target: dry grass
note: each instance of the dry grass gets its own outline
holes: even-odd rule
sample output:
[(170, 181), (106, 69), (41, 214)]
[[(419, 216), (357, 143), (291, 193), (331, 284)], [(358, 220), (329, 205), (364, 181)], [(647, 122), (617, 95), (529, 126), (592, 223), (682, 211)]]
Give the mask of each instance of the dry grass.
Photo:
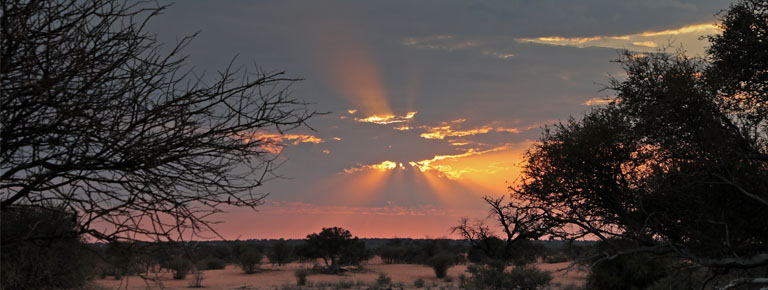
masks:
[[(448, 277), (453, 278), (451, 282), (435, 278), (433, 271), (430, 267), (421, 265), (403, 264), (384, 264), (378, 259), (372, 259), (364, 268), (368, 270), (340, 275), (313, 274), (308, 277), (308, 285), (300, 288), (296, 286), (295, 270), (312, 266), (307, 264), (292, 263), (279, 268), (266, 265), (262, 266), (262, 271), (252, 274), (244, 274), (237, 266), (229, 265), (224, 270), (212, 270), (204, 271), (205, 278), (202, 282), (204, 289), (337, 289), (369, 289), (375, 286), (379, 273), (383, 273), (392, 278), (393, 289), (416, 289), (413, 282), (419, 279), (423, 279), (425, 288), (438, 289), (458, 289), (458, 275), (465, 274), (466, 266), (462, 265), (451, 267), (448, 271)], [(170, 273), (158, 273), (156, 281), (148, 282), (137, 276), (126, 277), (121, 280), (108, 279), (97, 279), (94, 283), (108, 289), (189, 289), (192, 275), (183, 280), (173, 280)], [(553, 285), (583, 284), (586, 272), (578, 270), (573, 270), (567, 273), (554, 273)], [(536, 264), (539, 268), (549, 271), (554, 271), (566, 267), (568, 262), (553, 264)]]

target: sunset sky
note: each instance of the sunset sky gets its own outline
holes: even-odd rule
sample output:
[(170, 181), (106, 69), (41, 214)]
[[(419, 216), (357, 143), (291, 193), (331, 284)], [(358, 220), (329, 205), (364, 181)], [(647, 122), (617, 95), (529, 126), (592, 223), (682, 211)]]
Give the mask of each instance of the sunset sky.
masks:
[(150, 27), (163, 43), (172, 44), (185, 35), (201, 32), (186, 51), (195, 70), (213, 76), (236, 56), (235, 63), (252, 68), (254, 63), (267, 71), (286, 71), (288, 76), (305, 79), (291, 86), (292, 96), (309, 102), (314, 110), (331, 113), (310, 120), (313, 131), (306, 128), (287, 132), (282, 136), (267, 131), (261, 137), (285, 143), (281, 157), (285, 162), (277, 171), (283, 178), (269, 181), (262, 190), (270, 193), (266, 204), (257, 211), (233, 208), (215, 218), (223, 222), (216, 227), (225, 238), (301, 238), (324, 227), (341, 226), (361, 237), (451, 237), (450, 229), (461, 217), (484, 218), (487, 210), (480, 196), (507, 194), (506, 187), (518, 178), (522, 153), (540, 136), (542, 126), (580, 114), (612, 97), (610, 91), (601, 91), (610, 75), (621, 78), (621, 67), (609, 61), (616, 58), (618, 48), (650, 53), (668, 46), (670, 51), (683, 47), (690, 56), (703, 56), (706, 42), (699, 37), (717, 33), (715, 13), (729, 6), (729, 1), (690, 0), (576, 1), (177, 1), (162, 16), (155, 18)]

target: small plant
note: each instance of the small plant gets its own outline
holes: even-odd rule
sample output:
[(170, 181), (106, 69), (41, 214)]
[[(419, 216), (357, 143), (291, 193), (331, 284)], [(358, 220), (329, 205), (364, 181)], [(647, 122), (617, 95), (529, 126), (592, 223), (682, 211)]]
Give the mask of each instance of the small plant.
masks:
[(376, 281), (376, 285), (380, 286), (387, 285), (391, 284), (392, 279), (388, 275), (384, 273), (380, 273), (379, 276)]
[(192, 271), (192, 281), (190, 281), (190, 287), (193, 288), (201, 288), (203, 287), (202, 282), (203, 281), (205, 277), (204, 276), (203, 271), (202, 271), (196, 267), (194, 267)]
[(466, 289), (469, 282), (469, 280), (466, 275), (462, 273), (458, 276), (459, 284), (459, 288), (462, 289)]
[(303, 269), (297, 269), (294, 273), (297, 282), (297, 286), (305, 286), (307, 283), (307, 276), (309, 275), (310, 271), (302, 268)]
[(451, 276), (445, 276), (444, 281), (448, 283), (453, 283), (454, 280), (453, 279)]
[(425, 284), (423, 279), (421, 278), (418, 279), (414, 281), (414, 286), (418, 288), (423, 288)]
[(178, 280), (183, 280), (192, 268), (192, 264), (187, 260), (182, 257), (178, 256), (172, 260), (170, 265), (173, 275), (173, 279)]
[(428, 265), (432, 267), (437, 278), (445, 278), (447, 274), (448, 269), (455, 264), (455, 259), (448, 255), (441, 254), (436, 256), (432, 258), (428, 261)]

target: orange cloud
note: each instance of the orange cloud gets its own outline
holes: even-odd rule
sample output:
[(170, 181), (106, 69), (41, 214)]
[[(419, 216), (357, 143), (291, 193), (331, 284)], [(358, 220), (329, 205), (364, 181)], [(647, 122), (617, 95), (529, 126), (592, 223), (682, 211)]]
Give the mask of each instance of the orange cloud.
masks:
[(270, 152), (278, 155), (286, 145), (297, 145), (301, 143), (311, 143), (316, 144), (323, 143), (324, 140), (316, 136), (305, 134), (268, 134), (262, 133), (260, 134), (255, 134), (248, 136), (241, 136), (244, 142), (248, 143), (253, 142), (260, 142), (265, 144), (261, 147)]
[(632, 45), (639, 46), (641, 46), (653, 48), (658, 47), (658, 46), (655, 42), (651, 41), (643, 41), (639, 42), (633, 42)]
[(602, 105), (609, 104), (618, 100), (599, 98), (591, 98), (584, 103), (584, 105), (590, 106), (595, 105)]
[(358, 167), (355, 167), (342, 170), (346, 174), (351, 174), (357, 172), (365, 171), (370, 170), (384, 171), (393, 170), (397, 168), (403, 168), (403, 165), (392, 161), (387, 160), (377, 164), (367, 165), (358, 164)]
[(356, 121), (360, 122), (380, 124), (386, 124), (399, 123), (406, 122), (412, 119), (418, 112), (409, 112), (404, 116), (397, 116), (392, 114), (380, 115), (374, 115), (364, 118), (355, 118)]
[(461, 178), (463, 174), (470, 172), (475, 172), (480, 171), (479, 169), (461, 166), (453, 166), (446, 164), (441, 164), (441, 161), (450, 160), (455, 160), (472, 156), (485, 154), (493, 152), (509, 150), (510, 146), (501, 146), (493, 149), (478, 151), (474, 149), (470, 149), (462, 154), (450, 155), (439, 155), (435, 156), (431, 159), (426, 160), (409, 162), (410, 166), (417, 168), (422, 172), (431, 171), (435, 171), (447, 178), (452, 179), (456, 179)]
[(715, 33), (720, 31), (720, 29), (717, 25), (713, 24), (699, 24), (695, 25), (691, 25), (683, 27), (676, 29), (665, 30), (659, 31), (654, 31), (644, 32), (638, 35), (645, 37), (662, 36), (676, 35), (694, 33)]
[(694, 54), (703, 54), (706, 40), (700, 38), (702, 36), (720, 33), (720, 28), (713, 24), (696, 24), (674, 29), (670, 29), (658, 31), (649, 31), (627, 35), (613, 36), (570, 37), (562, 37), (556, 36), (532, 38), (521, 38), (515, 39), (519, 42), (525, 42), (552, 45), (565, 46), (569, 46), (581, 48), (590, 47), (599, 47), (623, 49), (629, 49), (637, 51), (655, 51), (660, 43), (668, 43), (671, 41), (670, 36), (675, 36), (674, 43), (677, 45), (681, 45)]
[[(420, 128), (424, 128), (428, 131), (419, 135), (421, 137), (427, 139), (439, 139), (441, 140), (447, 137), (462, 137), (488, 133), (491, 132), (497, 132), (518, 133), (522, 132), (520, 130), (515, 128), (495, 127), (489, 125), (485, 125), (479, 128), (464, 130), (455, 130), (452, 125), (445, 125), (443, 126), (433, 127), (423, 126)], [(461, 119), (463, 123), (463, 119)]]

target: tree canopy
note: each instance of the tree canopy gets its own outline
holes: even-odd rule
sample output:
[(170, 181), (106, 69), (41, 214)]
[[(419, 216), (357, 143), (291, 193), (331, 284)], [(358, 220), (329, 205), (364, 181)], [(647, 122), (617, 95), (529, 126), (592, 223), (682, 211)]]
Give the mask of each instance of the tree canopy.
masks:
[[(735, 269), (750, 269), (768, 266), (768, 119), (766, 86), (768, 82), (768, 5), (765, 1), (740, 1), (721, 14), (723, 34), (710, 37), (711, 46), (707, 58), (688, 57), (681, 53), (643, 53), (623, 52), (617, 61), (626, 73), (626, 77), (612, 79), (608, 89), (616, 93), (613, 103), (589, 110), (583, 117), (544, 128), (542, 136), (525, 155), (524, 169), (520, 183), (511, 187), (513, 204), (533, 211), (550, 226), (547, 232), (548, 236), (570, 239), (600, 239), (609, 244), (622, 240), (634, 241), (634, 248), (616, 247), (605, 252), (602, 260), (640, 252), (674, 255), (693, 267), (708, 269), (708, 281)], [(759, 279), (746, 279), (744, 283), (764, 281)]]
[(167, 8), (149, 3), (117, 0), (76, 0), (30, 1), (12, 0), (2, 2), (0, 45), (0, 85), (3, 89), (0, 104), (0, 205), (2, 211), (17, 206), (60, 206), (79, 215), (77, 231), (102, 240), (171, 238), (211, 229), (209, 215), (222, 211), (223, 205), (254, 207), (261, 204), (265, 194), (256, 190), (263, 182), (272, 177), (275, 141), (261, 137), (265, 129), (280, 133), (303, 125), (315, 113), (288, 94), (288, 88), (297, 79), (285, 77), (282, 72), (267, 72), (258, 68), (250, 71), (230, 64), (213, 76), (198, 75), (186, 68), (186, 57), (181, 51), (194, 37), (186, 37), (166, 48), (145, 28), (148, 22)]

